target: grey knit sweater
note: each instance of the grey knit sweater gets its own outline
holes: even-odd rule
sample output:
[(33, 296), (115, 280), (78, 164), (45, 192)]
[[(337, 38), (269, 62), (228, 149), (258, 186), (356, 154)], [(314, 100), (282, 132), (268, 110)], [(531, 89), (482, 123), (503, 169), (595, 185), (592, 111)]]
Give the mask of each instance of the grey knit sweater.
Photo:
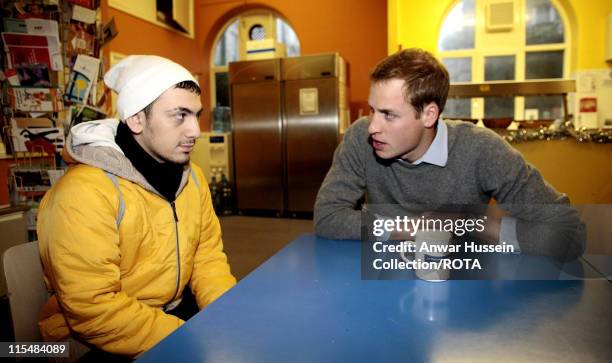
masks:
[(517, 237), (522, 252), (553, 256), (566, 260), (577, 257), (584, 251), (585, 239), (584, 227), (574, 209), (569, 206), (569, 199), (556, 191), (545, 181), (534, 167), (524, 161), (521, 154), (491, 130), (476, 127), (470, 123), (445, 121), (448, 127), (448, 161), (445, 167), (424, 163), (414, 165), (395, 160), (378, 159), (369, 143), (368, 121), (365, 117), (350, 127), (335, 153), (333, 163), (319, 191), (315, 205), (314, 216), (316, 233), (320, 236), (333, 239), (360, 239), (362, 214), (357, 203), (366, 194), (368, 204), (392, 204), (406, 206), (414, 205), (416, 210), (421, 206), (460, 205), (486, 205), (493, 198), (517, 220)]

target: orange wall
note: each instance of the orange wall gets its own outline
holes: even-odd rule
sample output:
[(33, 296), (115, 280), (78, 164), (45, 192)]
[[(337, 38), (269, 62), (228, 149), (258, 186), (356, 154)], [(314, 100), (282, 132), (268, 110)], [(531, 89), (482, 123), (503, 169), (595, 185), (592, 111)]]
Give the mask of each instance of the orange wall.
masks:
[(126, 54), (153, 54), (165, 57), (183, 65), (193, 73), (197, 74), (201, 74), (203, 65), (200, 58), (193, 51), (197, 49), (198, 43), (196, 39), (191, 39), (179, 34), (123, 12), (107, 6), (107, 0), (103, 0), (101, 5), (103, 16), (105, 22), (114, 17), (119, 33), (117, 37), (106, 47), (103, 50), (107, 56), (110, 51)]
[[(281, 14), (295, 30), (300, 40), (302, 54), (311, 54), (327, 52), (339, 52), (349, 64), (350, 70), (349, 79), (352, 119), (356, 117), (359, 106), (367, 113), (366, 103), (369, 89), (368, 74), (370, 69), (381, 59), (387, 55), (387, 6), (385, 0), (311, 0), (307, 1), (293, 0), (263, 0), (259, 2), (227, 0), (195, 0), (195, 39), (190, 39), (107, 6), (107, 0), (102, 0), (103, 19), (107, 20), (114, 16), (120, 34), (104, 49), (106, 56), (111, 51), (127, 54), (155, 54), (169, 58), (179, 63), (200, 76), (200, 82), (203, 93), (202, 100), (205, 110), (210, 110), (209, 99), (209, 61), (214, 39), (227, 21), (243, 11), (258, 8), (268, 8)], [(210, 112), (205, 112), (202, 121), (203, 129), (209, 129), (210, 121)]]
[[(200, 77), (201, 88), (205, 92), (210, 88), (201, 82), (202, 72), (209, 72), (197, 51), (199, 42), (195, 39), (191, 39), (178, 33), (156, 25), (108, 6), (108, 0), (101, 0), (102, 17), (105, 23), (114, 17), (119, 34), (106, 46), (102, 50), (107, 71), (109, 66), (109, 56), (111, 51), (128, 55), (133, 54), (152, 54), (162, 56), (172, 60), (184, 66), (190, 71)], [(201, 98), (203, 103), (208, 101), (208, 94), (203, 94)], [(202, 123), (203, 128), (208, 128), (208, 123)]]

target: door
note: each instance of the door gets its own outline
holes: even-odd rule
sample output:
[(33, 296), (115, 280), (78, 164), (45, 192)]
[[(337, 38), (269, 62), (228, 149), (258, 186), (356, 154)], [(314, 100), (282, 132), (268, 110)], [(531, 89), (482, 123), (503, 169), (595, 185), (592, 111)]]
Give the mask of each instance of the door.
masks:
[(231, 84), (231, 99), (232, 127), (234, 146), (234, 170), (237, 206), (238, 210), (269, 210), (283, 212), (283, 167), (281, 129), (281, 100), (278, 62), (269, 67), (270, 63), (261, 62), (239, 62), (230, 64), (230, 82), (243, 82)]
[(331, 165), (334, 151), (337, 145), (339, 121), (338, 98), (338, 82), (336, 78), (321, 78), (315, 79), (285, 81), (285, 127), (286, 151), (287, 209), (291, 212), (312, 212), (317, 193), (324, 178)]

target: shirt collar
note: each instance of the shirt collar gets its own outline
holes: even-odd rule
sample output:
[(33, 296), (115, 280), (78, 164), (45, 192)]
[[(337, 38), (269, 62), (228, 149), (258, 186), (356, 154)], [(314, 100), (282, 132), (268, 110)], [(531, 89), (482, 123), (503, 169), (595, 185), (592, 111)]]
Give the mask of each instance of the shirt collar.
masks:
[[(436, 134), (431, 144), (422, 157), (410, 164), (415, 165), (421, 164), (423, 162), (442, 167), (446, 166), (448, 158), (448, 133), (447, 126), (443, 120), (439, 119), (437, 123)], [(400, 159), (402, 162), (409, 163), (407, 161)]]

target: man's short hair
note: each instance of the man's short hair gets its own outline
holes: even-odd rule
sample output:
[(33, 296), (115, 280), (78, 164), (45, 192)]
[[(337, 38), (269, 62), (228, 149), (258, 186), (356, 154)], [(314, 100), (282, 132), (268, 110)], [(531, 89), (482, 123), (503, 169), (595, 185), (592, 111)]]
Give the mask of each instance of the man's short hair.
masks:
[[(187, 90), (198, 95), (198, 96), (201, 95), (201, 90), (200, 88), (195, 82), (191, 81), (183, 81), (178, 83), (171, 88), (176, 88), (183, 89)], [(143, 109), (146, 118), (148, 119), (151, 112), (153, 106), (157, 99), (153, 101)]]
[(373, 83), (395, 79), (399, 79), (404, 80), (404, 95), (406, 102), (412, 105), (417, 112), (417, 116), (421, 114), (425, 105), (433, 102), (438, 106), (440, 114), (443, 111), (449, 91), (449, 74), (445, 67), (430, 53), (421, 49), (412, 48), (399, 51), (391, 55), (379, 62), (370, 75), (370, 79)]

